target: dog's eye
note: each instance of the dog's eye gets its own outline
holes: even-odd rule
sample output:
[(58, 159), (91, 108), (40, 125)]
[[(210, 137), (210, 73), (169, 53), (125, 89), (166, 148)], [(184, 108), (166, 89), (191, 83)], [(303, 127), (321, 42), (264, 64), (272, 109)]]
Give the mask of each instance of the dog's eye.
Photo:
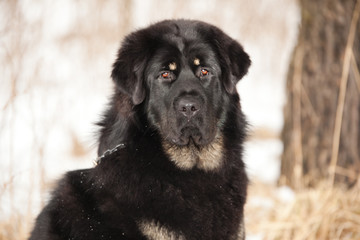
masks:
[(209, 73), (209, 71), (205, 69), (201, 69), (200, 74), (202, 76), (207, 76)]
[(175, 74), (173, 72), (169, 71), (162, 71), (159, 76), (159, 80), (160, 79), (164, 82), (171, 82), (175, 80), (176, 78)]
[(170, 73), (168, 72), (163, 72), (162, 74), (161, 72), (161, 77), (166, 79), (170, 77)]

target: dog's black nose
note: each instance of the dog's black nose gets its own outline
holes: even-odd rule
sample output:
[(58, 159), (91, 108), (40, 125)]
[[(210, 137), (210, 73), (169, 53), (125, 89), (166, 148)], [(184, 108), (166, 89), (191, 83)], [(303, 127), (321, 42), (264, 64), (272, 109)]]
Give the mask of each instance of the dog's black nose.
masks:
[(189, 119), (195, 115), (197, 114), (201, 107), (199, 101), (194, 98), (183, 98), (179, 100), (177, 106), (177, 110)]

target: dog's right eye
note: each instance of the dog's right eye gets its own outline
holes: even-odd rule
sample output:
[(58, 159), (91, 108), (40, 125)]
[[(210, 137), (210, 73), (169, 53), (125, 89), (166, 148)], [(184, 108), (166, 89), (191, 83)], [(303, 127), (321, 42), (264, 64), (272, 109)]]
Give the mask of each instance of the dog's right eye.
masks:
[(165, 79), (170, 77), (170, 73), (168, 72), (163, 72), (161, 75), (162, 78), (166, 78)]
[(173, 72), (169, 71), (164, 71), (160, 73), (159, 79), (165, 82), (172, 82), (175, 78), (175, 76)]

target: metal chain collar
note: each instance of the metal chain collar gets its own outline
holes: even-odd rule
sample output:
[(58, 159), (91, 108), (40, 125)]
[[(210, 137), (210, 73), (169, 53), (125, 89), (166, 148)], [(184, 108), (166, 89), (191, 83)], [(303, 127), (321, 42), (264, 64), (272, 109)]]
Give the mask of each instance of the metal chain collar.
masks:
[(116, 145), (114, 148), (106, 150), (102, 155), (96, 158), (93, 162), (94, 165), (96, 166), (101, 163), (101, 162), (104, 158), (109, 156), (121, 149), (125, 148), (127, 146), (123, 143), (119, 143), (121, 144)]

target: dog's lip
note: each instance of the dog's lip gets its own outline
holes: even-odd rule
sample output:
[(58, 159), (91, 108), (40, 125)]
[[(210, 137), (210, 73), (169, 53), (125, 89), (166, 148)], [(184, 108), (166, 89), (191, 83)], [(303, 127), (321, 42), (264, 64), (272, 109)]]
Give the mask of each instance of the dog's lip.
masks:
[(206, 145), (210, 142), (211, 142), (211, 139), (204, 138), (207, 137), (202, 133), (200, 129), (196, 127), (185, 127), (179, 131), (170, 138), (168, 138), (168, 141), (178, 146), (184, 146), (193, 145), (197, 147), (200, 147)]
[(171, 140), (172, 143), (178, 146), (187, 146), (189, 144), (190, 140), (191, 137), (189, 137), (187, 138), (180, 135), (177, 137), (173, 137)]
[(176, 139), (172, 139), (172, 142), (177, 145), (180, 146), (187, 146), (191, 144), (196, 145), (194, 146), (199, 146), (199, 143), (197, 141), (196, 142), (192, 136), (188, 136), (190, 137), (184, 138), (180, 137)]

